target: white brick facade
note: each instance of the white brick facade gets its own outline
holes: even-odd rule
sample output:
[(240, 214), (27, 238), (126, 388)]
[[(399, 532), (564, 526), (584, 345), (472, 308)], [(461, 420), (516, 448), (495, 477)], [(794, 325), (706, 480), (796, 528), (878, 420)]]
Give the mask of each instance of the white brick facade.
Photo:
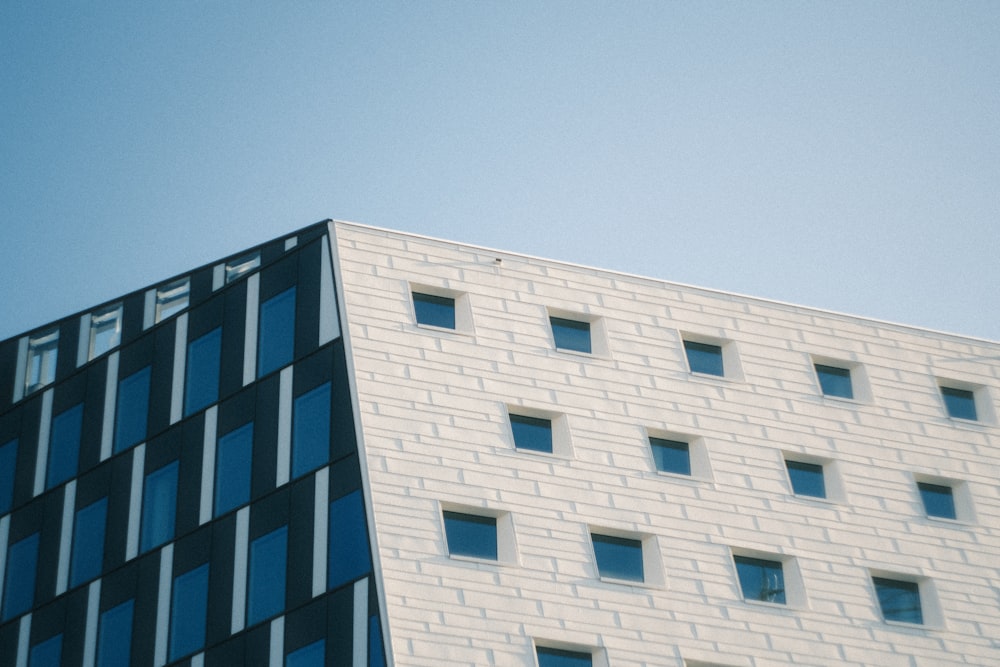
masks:
[[(396, 667), (534, 666), (533, 642), (595, 650), (596, 663), (617, 667), (703, 665), (1000, 665), (1000, 409), (1000, 344), (342, 223), (330, 223), (334, 257), (354, 378), (388, 624), (386, 632)], [(448, 556), (441, 506), (509, 516), (515, 559), (493, 563)], [(589, 531), (643, 538), (647, 583), (632, 585), (599, 579)], [(743, 602), (732, 553), (782, 560), (789, 596), (787, 605)], [(562, 415), (568, 450), (551, 455), (514, 450), (507, 410)], [(882, 621), (871, 576), (897, 575), (921, 583), (924, 625)], [(410, 285), (462, 295), (472, 319), (449, 331), (415, 324)], [(706, 458), (691, 477), (656, 472), (647, 436), (661, 433), (693, 438)], [(607, 348), (588, 355), (554, 349), (549, 312), (589, 321)], [(825, 464), (829, 500), (792, 495), (784, 456)], [(689, 373), (682, 339), (725, 342), (728, 378)], [(916, 481), (954, 484), (961, 516), (955, 521), (926, 517)], [(813, 363), (833, 363), (852, 368), (856, 401), (823, 396)], [(938, 384), (976, 390), (979, 422), (948, 418)]]

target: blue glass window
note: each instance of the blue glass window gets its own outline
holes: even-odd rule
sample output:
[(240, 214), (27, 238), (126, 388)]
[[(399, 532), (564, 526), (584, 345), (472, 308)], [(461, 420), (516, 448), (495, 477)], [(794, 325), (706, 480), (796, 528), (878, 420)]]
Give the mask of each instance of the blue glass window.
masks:
[(786, 466), (794, 494), (798, 495), (822, 498), (826, 497), (823, 465), (786, 460)]
[(381, 628), (378, 616), (369, 616), (368, 667), (385, 667), (385, 658)]
[(251, 422), (226, 434), (219, 439), (216, 454), (215, 507), (215, 515), (218, 516), (248, 502), (250, 498), (251, 473), (253, 442), (253, 423)]
[(82, 426), (83, 412), (83, 404), (81, 403), (55, 416), (52, 421), (47, 476), (47, 488), (51, 488), (71, 478), (77, 473)]
[(917, 484), (922, 501), (927, 515), (933, 517), (955, 519), (956, 513), (952, 488), (948, 486), (921, 482)]
[(685, 442), (649, 437), (650, 444), (657, 471), (686, 475), (691, 475), (689, 444)]
[(174, 578), (172, 592), (172, 602), (170, 628), (170, 660), (175, 661), (202, 648), (205, 644), (209, 571), (208, 563)]
[(16, 438), (0, 446), (0, 515), (7, 514), (10, 510), (12, 505), (17, 456), (18, 442)]
[(129, 600), (100, 614), (97, 654), (97, 667), (130, 667), (130, 661), (134, 600)]
[(321, 639), (306, 646), (296, 650), (286, 656), (285, 661), (285, 667), (324, 667), (325, 663), (325, 641)]
[(293, 411), (292, 476), (298, 477), (324, 465), (329, 460), (330, 438), (331, 384), (328, 382), (302, 395), (295, 399)]
[(117, 405), (114, 449), (116, 453), (124, 450), (144, 440), (146, 436), (151, 368), (148, 366), (121, 380), (117, 392)]
[(287, 559), (287, 525), (258, 538), (251, 543), (249, 558), (248, 613), (248, 625), (252, 625), (277, 614), (283, 610), (285, 605), (285, 594)]
[(329, 517), (328, 588), (332, 589), (370, 573), (370, 561), (368, 535), (365, 519), (365, 513), (361, 491), (354, 491), (330, 503)]
[(644, 582), (642, 548), (641, 540), (593, 534), (591, 535), (600, 577)]
[(50, 638), (31, 647), (28, 663), (29, 667), (56, 667), (61, 663), (62, 635), (61, 633)]
[(163, 544), (173, 538), (175, 522), (179, 463), (175, 461), (147, 475), (144, 482), (140, 545), (140, 551), (144, 552)]
[(520, 415), (510, 414), (509, 416), (515, 447), (519, 449), (549, 453), (553, 452), (552, 429), (551, 420)]
[(185, 417), (213, 403), (218, 399), (221, 352), (222, 328), (218, 327), (189, 343), (187, 354), (187, 366), (185, 388)]
[(744, 599), (782, 604), (786, 602), (782, 562), (749, 557), (735, 556), (734, 559), (741, 588)]
[(465, 556), (493, 560), (497, 560), (497, 531), (496, 518), (472, 515), (449, 511), (443, 511), (448, 550), (451, 555)]
[(883, 618), (888, 621), (892, 621), (919, 624), (923, 624), (922, 610), (919, 591), (919, 585), (915, 582), (873, 577), (874, 584)]
[(39, 533), (35, 533), (11, 545), (8, 550), (5, 578), (3, 606), (3, 621), (8, 620), (29, 610), (34, 602), (34, 594), (39, 545)]
[(815, 364), (815, 369), (824, 395), (852, 399), (853, 397), (853, 390), (850, 369), (834, 367), (820, 364)]
[(550, 322), (553, 333), (556, 348), (586, 353), (592, 353), (591, 341), (590, 323), (555, 317), (550, 317)]
[(414, 292), (412, 294), (417, 323), (419, 324), (451, 329), (455, 329), (456, 324), (455, 309), (455, 302), (453, 298)]
[(102, 573), (107, 509), (107, 498), (103, 498), (75, 512), (73, 543), (70, 574), (71, 586), (76, 586), (98, 577)]
[(592, 654), (544, 647), (536, 647), (536, 653), (539, 667), (591, 667), (592, 663)]
[(259, 319), (258, 354), (258, 377), (265, 375), (291, 362), (294, 356), (296, 289), (291, 287), (261, 304)]
[(973, 391), (942, 386), (940, 388), (946, 407), (949, 417), (958, 418), (977, 421), (977, 414), (974, 395)]
[(724, 370), (722, 348), (718, 345), (689, 341), (685, 340), (684, 345), (686, 354), (691, 372), (720, 376), (724, 376)]

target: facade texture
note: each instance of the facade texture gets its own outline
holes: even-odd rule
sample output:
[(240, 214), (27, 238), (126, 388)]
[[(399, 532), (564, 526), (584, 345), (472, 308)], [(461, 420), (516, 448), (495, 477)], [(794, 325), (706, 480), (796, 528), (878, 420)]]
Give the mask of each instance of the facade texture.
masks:
[(339, 222), (324, 222), (0, 343), (0, 667), (147, 665), (553, 666), (1000, 665), (1000, 432), (997, 428), (1000, 344)]

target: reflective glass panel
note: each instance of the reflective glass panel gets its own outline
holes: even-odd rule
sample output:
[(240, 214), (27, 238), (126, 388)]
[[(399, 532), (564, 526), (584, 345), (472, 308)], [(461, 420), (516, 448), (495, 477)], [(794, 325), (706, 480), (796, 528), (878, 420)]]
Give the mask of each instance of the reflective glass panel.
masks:
[(16, 438), (0, 446), (0, 516), (10, 511), (12, 505), (17, 456), (18, 442)]
[(852, 399), (853, 397), (853, 390), (850, 369), (834, 367), (820, 364), (816, 364), (815, 369), (824, 395)]
[(144, 440), (146, 436), (151, 368), (148, 366), (119, 381), (117, 396), (117, 406), (114, 449), (116, 453), (124, 450)]
[(786, 466), (794, 494), (798, 495), (822, 498), (826, 498), (823, 465), (786, 460)]
[(260, 304), (259, 315), (258, 358), (258, 377), (265, 375), (291, 362), (294, 357), (296, 297), (296, 289), (292, 287)]
[(58, 348), (59, 333), (58, 329), (52, 329), (29, 339), (25, 383), (26, 394), (32, 392), (53, 382), (55, 377)]
[(244, 275), (260, 266), (260, 251), (256, 251), (235, 259), (225, 265), (225, 282), (228, 284), (240, 278)]
[(971, 420), (977, 420), (977, 414), (974, 395), (973, 391), (946, 387), (940, 387), (949, 417)]
[(373, 615), (369, 617), (369, 638), (368, 649), (369, 663), (368, 667), (385, 667), (385, 656), (380, 622), (378, 616)]
[(536, 653), (539, 667), (591, 667), (592, 663), (592, 655), (587, 653), (542, 647), (536, 647)]
[(134, 600), (129, 600), (104, 612), (100, 616), (97, 655), (97, 667), (130, 667), (130, 658)]
[(686, 475), (691, 475), (689, 444), (684, 442), (651, 437), (649, 439), (657, 471)]
[(919, 586), (916, 582), (895, 580), (877, 577), (872, 577), (883, 618), (888, 621), (892, 621), (919, 624), (923, 623)]
[(298, 477), (323, 465), (329, 461), (330, 438), (331, 384), (328, 382), (296, 398), (293, 406), (292, 477)]
[(145, 476), (143, 492), (142, 519), (141, 526), (140, 551), (145, 552), (162, 544), (173, 538), (176, 512), (177, 484), (179, 463), (175, 461)]
[(519, 449), (549, 453), (553, 452), (552, 437), (552, 429), (551, 420), (520, 415), (510, 414), (509, 416), (515, 447)]
[(187, 354), (187, 367), (185, 387), (185, 417), (213, 403), (218, 399), (220, 369), (222, 328), (218, 327), (189, 343)]
[(919, 492), (927, 515), (933, 517), (955, 519), (956, 513), (952, 488), (948, 486), (920, 482), (918, 485)]
[(189, 300), (190, 283), (189, 278), (183, 278), (168, 284), (158, 289), (156, 300), (156, 314), (155, 321), (159, 322), (166, 319), (179, 312), (188, 306)]
[(251, 422), (228, 433), (219, 438), (216, 455), (215, 506), (215, 516), (220, 515), (248, 502), (250, 498), (250, 489), (253, 443), (253, 423)]
[(46, 488), (51, 488), (74, 476), (77, 472), (82, 427), (83, 409), (84, 405), (80, 403), (53, 418), (51, 428)]
[(39, 533), (35, 533), (11, 545), (8, 550), (3, 596), (3, 621), (8, 620), (29, 610), (34, 602), (34, 594), (39, 544)]
[(361, 491), (355, 491), (334, 501), (330, 505), (329, 517), (328, 588), (332, 589), (369, 573), (370, 569), (369, 544)]
[(556, 348), (587, 353), (591, 353), (591, 346), (590, 323), (555, 317), (550, 317), (550, 321)]
[(325, 641), (321, 639), (306, 646), (296, 650), (286, 656), (285, 661), (285, 667), (324, 667), (325, 663)]
[(593, 534), (592, 539), (600, 577), (636, 581), (644, 581), (644, 576), (641, 540)]
[(175, 578), (173, 583), (170, 631), (170, 660), (173, 661), (201, 649), (205, 644), (209, 569), (208, 563)]
[(691, 372), (720, 376), (724, 376), (724, 370), (722, 348), (718, 345), (688, 341), (684, 341), (685, 350)]
[(495, 518), (447, 511), (443, 512), (448, 548), (451, 555), (465, 556), (493, 560), (497, 560), (497, 531)]
[(29, 656), (28, 667), (58, 667), (61, 661), (62, 634), (58, 634), (32, 647)]
[(455, 329), (456, 324), (455, 315), (455, 302), (453, 298), (420, 293), (415, 292), (412, 294), (417, 324), (419, 324), (451, 329)]
[(740, 556), (734, 558), (744, 599), (784, 604), (786, 600), (782, 562)]
[(103, 498), (77, 511), (75, 516), (70, 575), (71, 586), (76, 586), (98, 577), (102, 573), (107, 509), (107, 498)]
[(247, 604), (248, 625), (252, 625), (277, 614), (285, 608), (285, 590), (287, 559), (287, 525), (252, 541), (250, 546), (249, 565), (248, 606)]
[(91, 318), (89, 358), (93, 359), (115, 347), (119, 344), (121, 335), (121, 318), (122, 308), (120, 303), (92, 314)]

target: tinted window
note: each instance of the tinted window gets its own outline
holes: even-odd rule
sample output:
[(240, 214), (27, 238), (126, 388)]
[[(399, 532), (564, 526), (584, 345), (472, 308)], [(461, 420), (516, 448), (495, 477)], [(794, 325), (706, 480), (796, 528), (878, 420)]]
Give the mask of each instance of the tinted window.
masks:
[(923, 623), (921, 603), (918, 583), (874, 577), (873, 581), (884, 620), (919, 624)]
[(542, 647), (537, 647), (536, 651), (539, 667), (591, 667), (592, 663), (592, 654)]
[(53, 329), (29, 339), (25, 390), (29, 393), (51, 383), (55, 378), (59, 333), (58, 329)]
[(846, 398), (853, 398), (853, 390), (851, 380), (850, 370), (848, 369), (816, 364), (815, 369), (824, 395)]
[(956, 513), (952, 489), (952, 487), (920, 482), (918, 487), (927, 516), (942, 518), (955, 519)]
[(362, 496), (360, 491), (355, 491), (334, 501), (330, 505), (329, 518), (328, 587), (332, 589), (367, 574), (370, 570), (369, 547)]
[(450, 329), (455, 329), (456, 324), (455, 313), (455, 300), (451, 298), (414, 292), (412, 295), (417, 322), (420, 324)]
[(249, 502), (253, 441), (253, 423), (251, 422), (221, 437), (218, 442), (216, 456), (215, 511), (216, 516)]
[(187, 354), (187, 367), (185, 389), (185, 416), (193, 413), (209, 405), (218, 399), (221, 350), (222, 329), (219, 327), (189, 343)]
[(511, 414), (509, 416), (515, 447), (520, 449), (549, 453), (553, 452), (551, 420), (547, 419)]
[(205, 640), (209, 570), (208, 563), (175, 578), (173, 585), (170, 630), (170, 660), (176, 660), (202, 648)]
[(744, 599), (784, 604), (786, 600), (782, 566), (781, 562), (748, 557), (736, 556), (734, 559), (742, 592)]
[(451, 555), (467, 556), (493, 560), (497, 560), (497, 531), (495, 518), (443, 511), (448, 548)]
[(93, 313), (91, 319), (90, 342), (90, 351), (89, 358), (93, 359), (118, 345), (120, 341), (121, 331), (121, 316), (122, 310), (121, 305), (118, 304), (109, 308)]
[(287, 655), (285, 661), (285, 667), (324, 667), (325, 663), (325, 641), (322, 639), (299, 649)]
[(157, 290), (156, 303), (156, 323), (166, 319), (186, 308), (189, 302), (190, 282), (188, 278), (183, 278), (168, 284)]
[(16, 468), (18, 441), (14, 439), (0, 446), (0, 515), (5, 514), (11, 510), (13, 495), (13, 490)]
[(39, 534), (35, 533), (11, 545), (8, 550), (5, 579), (3, 606), (3, 620), (8, 620), (30, 609), (34, 601), (34, 594), (39, 543)]
[(142, 516), (140, 550), (144, 552), (156, 547), (172, 539), (174, 532), (179, 462), (175, 461), (146, 476), (143, 491)]
[(250, 546), (249, 564), (248, 605), (248, 624), (251, 625), (275, 615), (284, 609), (285, 601), (285, 589), (287, 558), (287, 527), (282, 527), (253, 541)]
[(792, 461), (785, 461), (794, 494), (798, 495), (826, 498), (823, 465)]
[(644, 581), (642, 550), (642, 546), (639, 540), (593, 534), (592, 539), (600, 577), (637, 581)]
[(52, 420), (47, 477), (47, 488), (51, 488), (72, 477), (77, 473), (83, 414), (83, 404), (81, 403), (59, 414)]
[(329, 460), (330, 435), (331, 383), (326, 383), (295, 399), (293, 413), (292, 472), (292, 477), (298, 477), (325, 464)]
[(255, 251), (237, 258), (226, 264), (225, 271), (225, 282), (228, 284), (239, 279), (246, 274), (260, 266), (260, 251)]
[(587, 353), (591, 353), (591, 346), (590, 323), (554, 317), (549, 317), (553, 333), (555, 345), (557, 349), (569, 350)]
[(107, 508), (107, 498), (103, 498), (77, 511), (75, 515), (71, 564), (71, 585), (75, 586), (98, 577), (102, 571)]
[(369, 617), (369, 641), (368, 645), (369, 667), (385, 667), (385, 657), (381, 629), (378, 616), (373, 615)]
[(691, 470), (689, 450), (689, 444), (685, 442), (650, 437), (649, 439), (657, 471), (687, 475), (691, 475)]
[(291, 362), (294, 356), (295, 307), (296, 295), (295, 287), (291, 287), (261, 304), (259, 318), (258, 357), (258, 377), (265, 375)]
[(117, 392), (117, 405), (115, 439), (115, 453), (120, 452), (145, 439), (146, 435), (150, 380), (151, 369), (147, 366), (139, 371), (121, 380)]
[(720, 376), (724, 376), (723, 356), (721, 346), (711, 344), (688, 341), (684, 341), (685, 350), (691, 372)]
[(32, 647), (31, 649), (28, 663), (29, 667), (57, 667), (61, 661), (62, 635), (59, 634)]
[(130, 600), (106, 611), (100, 615), (97, 657), (97, 667), (130, 667), (130, 657), (134, 600)]
[(949, 417), (973, 420), (977, 420), (977, 415), (974, 396), (972, 391), (947, 387), (940, 387)]

